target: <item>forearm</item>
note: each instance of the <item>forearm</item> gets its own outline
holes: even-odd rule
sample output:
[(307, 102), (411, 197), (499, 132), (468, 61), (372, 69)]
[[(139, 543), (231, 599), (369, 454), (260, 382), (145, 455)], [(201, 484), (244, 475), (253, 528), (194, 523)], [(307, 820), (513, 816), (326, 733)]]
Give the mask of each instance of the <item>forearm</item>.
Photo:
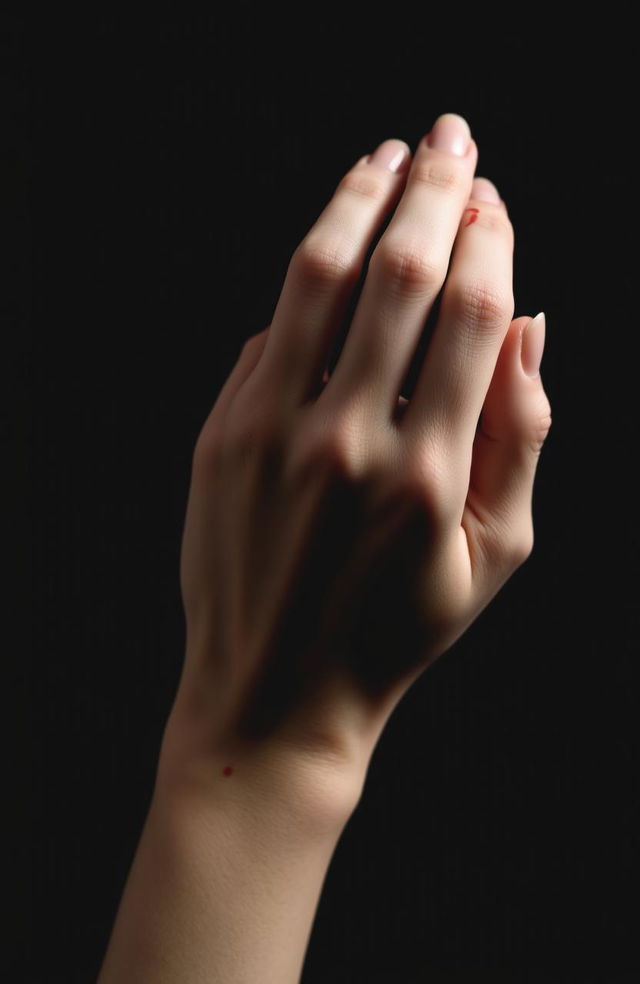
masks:
[(241, 768), (228, 777), (211, 762), (212, 781), (206, 789), (198, 783), (158, 782), (117, 916), (98, 984), (146, 984), (193, 984), (197, 982), (283, 984), (298, 982), (319, 898), (330, 860), (348, 816), (325, 809), (331, 794), (328, 777), (325, 797), (321, 782), (310, 791), (295, 775), (285, 797), (276, 777), (256, 780), (251, 767), (244, 776)]

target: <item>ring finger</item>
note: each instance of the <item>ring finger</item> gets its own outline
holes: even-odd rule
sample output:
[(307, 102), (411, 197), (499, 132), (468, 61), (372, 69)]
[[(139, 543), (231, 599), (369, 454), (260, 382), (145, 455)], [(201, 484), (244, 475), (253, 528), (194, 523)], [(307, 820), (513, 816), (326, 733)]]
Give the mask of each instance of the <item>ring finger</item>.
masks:
[(476, 429), (502, 344), (514, 313), (513, 268), (514, 231), (505, 206), (494, 187), (485, 179), (477, 179), (462, 220), (441, 302), (438, 320), (402, 423), (403, 435), (418, 449), (437, 445), (446, 448), (450, 463), (456, 472), (455, 487), (466, 488), (464, 477), (468, 475)]

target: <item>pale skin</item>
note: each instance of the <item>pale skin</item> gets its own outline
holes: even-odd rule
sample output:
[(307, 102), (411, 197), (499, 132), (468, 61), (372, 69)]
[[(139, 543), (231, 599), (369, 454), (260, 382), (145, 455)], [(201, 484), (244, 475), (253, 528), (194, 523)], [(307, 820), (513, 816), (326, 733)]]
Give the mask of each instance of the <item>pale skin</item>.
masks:
[[(474, 177), (479, 151), (465, 119), (447, 112), (414, 150), (393, 139), (353, 165), (291, 258), (270, 326), (248, 340), (202, 428), (195, 447), (182, 546), (180, 577), (187, 632), (183, 673), (162, 741), (152, 803), (119, 909), (98, 982), (215, 982), (292, 984), (299, 980), (322, 885), (337, 841), (360, 799), (373, 750), (396, 705), (420, 675), (453, 645), (533, 550), (532, 494), (537, 463), (552, 417), (538, 368), (544, 341), (544, 318), (513, 317), (513, 229), (507, 209), (488, 179)], [(389, 212), (392, 219), (373, 252), (347, 338), (332, 375), (327, 370), (329, 355), (373, 238)], [(410, 401), (400, 391), (428, 313), (442, 290), (438, 319)]]

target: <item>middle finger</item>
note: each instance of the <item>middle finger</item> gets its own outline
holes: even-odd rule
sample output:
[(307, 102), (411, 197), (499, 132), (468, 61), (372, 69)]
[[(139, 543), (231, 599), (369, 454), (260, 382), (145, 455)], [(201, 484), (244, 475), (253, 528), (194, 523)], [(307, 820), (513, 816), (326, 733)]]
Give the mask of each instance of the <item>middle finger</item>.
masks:
[(389, 416), (395, 413), (399, 393), (429, 311), (444, 282), (451, 252), (464, 208), (469, 198), (478, 152), (467, 122), (458, 114), (446, 113), (438, 117), (431, 131), (418, 146), (407, 180), (406, 188), (389, 226), (373, 251), (361, 295), (341, 353), (325, 393), (327, 399), (347, 400), (357, 390), (365, 393), (374, 413)]

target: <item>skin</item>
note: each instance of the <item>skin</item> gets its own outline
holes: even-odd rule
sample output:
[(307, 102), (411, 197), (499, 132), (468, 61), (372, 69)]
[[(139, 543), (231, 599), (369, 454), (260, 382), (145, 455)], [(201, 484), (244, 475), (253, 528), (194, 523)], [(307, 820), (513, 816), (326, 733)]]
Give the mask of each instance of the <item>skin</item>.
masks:
[[(327, 206), (292, 255), (271, 325), (248, 340), (200, 432), (195, 448), (181, 555), (180, 581), (188, 632), (181, 683), (165, 729), (153, 801), (115, 926), (100, 981), (298, 980), (314, 913), (332, 850), (360, 798), (373, 749), (396, 704), (425, 669), (450, 648), (533, 550), (532, 491), (538, 458), (552, 419), (540, 376), (527, 377), (520, 362), (521, 333), (530, 317), (513, 318), (513, 230), (505, 203), (483, 200), (487, 180), (474, 177), (479, 149), (472, 138), (464, 157), (429, 146), (424, 138), (397, 174), (363, 157), (342, 179)], [(332, 376), (326, 363), (373, 237), (390, 211), (394, 215), (373, 253), (350, 330)], [(399, 392), (430, 308), (443, 289), (438, 320), (410, 402)]]

